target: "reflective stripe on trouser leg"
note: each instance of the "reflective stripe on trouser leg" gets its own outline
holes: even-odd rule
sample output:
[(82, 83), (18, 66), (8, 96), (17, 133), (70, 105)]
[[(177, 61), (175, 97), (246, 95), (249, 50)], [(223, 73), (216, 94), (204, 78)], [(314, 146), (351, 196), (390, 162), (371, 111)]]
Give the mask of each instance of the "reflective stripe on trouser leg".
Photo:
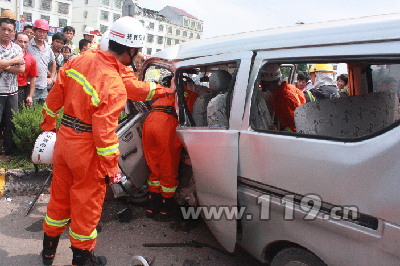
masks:
[(147, 178), (149, 178), (147, 181), (148, 188), (149, 192), (160, 193), (161, 193), (161, 188), (160, 181), (151, 181), (150, 178), (152, 178), (151, 175)]

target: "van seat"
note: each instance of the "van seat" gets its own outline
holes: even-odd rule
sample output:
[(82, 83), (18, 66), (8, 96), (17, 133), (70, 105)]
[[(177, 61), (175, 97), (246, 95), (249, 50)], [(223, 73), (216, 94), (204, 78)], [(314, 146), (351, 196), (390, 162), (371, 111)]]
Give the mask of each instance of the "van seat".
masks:
[(345, 138), (352, 138), (362, 136), (376, 132), (392, 124), (395, 120), (395, 113), (398, 107), (398, 99), (394, 91), (383, 91), (366, 94), (351, 96), (306, 103), (296, 109), (294, 118), (297, 132), (304, 134), (320, 135), (327, 136)]

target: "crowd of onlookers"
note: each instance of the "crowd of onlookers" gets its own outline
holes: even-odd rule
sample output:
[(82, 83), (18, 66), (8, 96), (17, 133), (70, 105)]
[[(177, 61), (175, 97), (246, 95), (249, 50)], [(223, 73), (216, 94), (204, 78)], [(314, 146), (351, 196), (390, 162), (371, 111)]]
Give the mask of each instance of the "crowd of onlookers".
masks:
[(70, 60), (78, 56), (87, 50), (98, 46), (94, 41), (95, 35), (100, 35), (99, 32), (89, 27), (84, 31), (84, 38), (79, 41), (78, 48), (72, 41), (75, 35), (75, 29), (71, 26), (64, 27), (63, 32), (52, 35), (50, 43), (48, 35), (50, 30), (49, 23), (44, 19), (38, 19), (31, 25), (25, 25), (23, 31), (17, 32), (15, 15), (10, 10), (3, 10), (0, 19), (0, 106), (0, 113), (1, 131), (3, 136), (4, 148), (6, 154), (11, 154), (15, 152), (15, 145), (12, 139), (12, 133), (14, 126), (12, 122), (13, 114), (24, 105), (31, 106), (44, 103), (49, 92), (56, 81), (58, 70)]

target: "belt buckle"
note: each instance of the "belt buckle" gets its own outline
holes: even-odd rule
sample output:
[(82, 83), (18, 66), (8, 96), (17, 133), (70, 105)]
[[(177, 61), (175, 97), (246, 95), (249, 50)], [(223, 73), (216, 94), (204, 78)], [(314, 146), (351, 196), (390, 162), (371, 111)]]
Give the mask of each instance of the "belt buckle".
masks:
[(74, 119), (72, 123), (72, 127), (77, 133), (81, 133), (82, 131), (78, 129), (76, 123), (78, 122), (78, 118), (74, 118)]

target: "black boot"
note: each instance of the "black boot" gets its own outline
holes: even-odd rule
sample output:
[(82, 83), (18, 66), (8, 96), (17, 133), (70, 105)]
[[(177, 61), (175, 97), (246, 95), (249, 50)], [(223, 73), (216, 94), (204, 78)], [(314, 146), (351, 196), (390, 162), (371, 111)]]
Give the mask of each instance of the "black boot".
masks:
[(43, 249), (41, 254), (42, 256), (44, 266), (45, 265), (52, 265), (56, 252), (56, 251), (59, 241), (60, 236), (56, 237), (51, 237), (45, 234), (44, 232), (43, 245)]
[(160, 210), (162, 199), (161, 194), (159, 193), (149, 192), (148, 197), (148, 201), (146, 211), (146, 217), (151, 218), (153, 218)]
[(89, 251), (84, 249), (79, 249), (72, 247), (71, 248), (73, 252), (72, 266), (99, 266), (106, 265), (107, 261), (106, 257), (102, 256), (95, 256), (93, 251)]
[(160, 221), (170, 221), (176, 213), (176, 206), (174, 198), (175, 197), (165, 198), (163, 196), (162, 200), (160, 212)]

